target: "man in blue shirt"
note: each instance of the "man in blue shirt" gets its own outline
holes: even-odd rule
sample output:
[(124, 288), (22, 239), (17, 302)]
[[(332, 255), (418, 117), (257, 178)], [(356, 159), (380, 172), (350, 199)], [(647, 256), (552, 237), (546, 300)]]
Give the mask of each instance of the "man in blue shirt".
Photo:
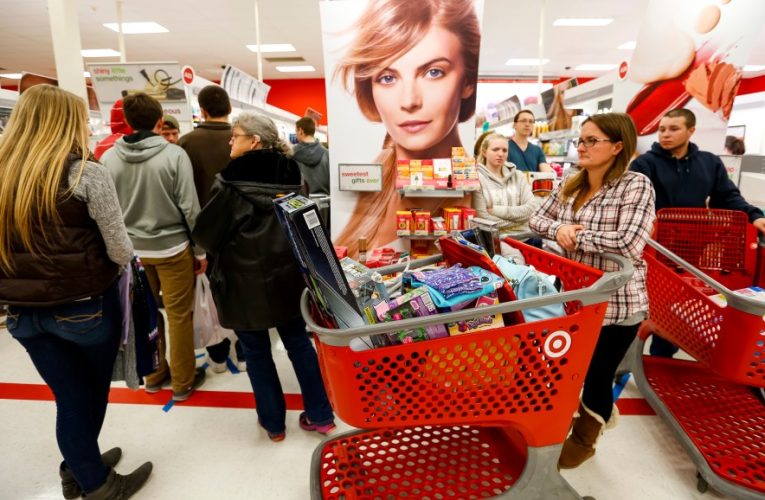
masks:
[(533, 132), (535, 118), (532, 112), (528, 110), (522, 110), (515, 115), (514, 120), (514, 125), (515, 133), (509, 141), (509, 150), (508, 161), (516, 165), (519, 170), (537, 172), (554, 172), (548, 163), (544, 154), (539, 147), (529, 142), (529, 138)]

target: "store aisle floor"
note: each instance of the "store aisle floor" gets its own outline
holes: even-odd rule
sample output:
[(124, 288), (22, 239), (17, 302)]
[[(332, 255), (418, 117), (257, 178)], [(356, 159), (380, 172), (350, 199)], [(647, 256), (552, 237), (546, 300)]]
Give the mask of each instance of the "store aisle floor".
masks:
[[(299, 411), (289, 410), (287, 420), (287, 440), (272, 444), (257, 423), (247, 374), (215, 374), (208, 370), (208, 382), (187, 403), (174, 405), (168, 412), (162, 408), (170, 400), (169, 391), (150, 397), (124, 389), (124, 384), (115, 383), (112, 398), (127, 402), (110, 404), (100, 443), (104, 449), (121, 445), (125, 454), (117, 469), (125, 473), (148, 459), (154, 462), (154, 474), (135, 500), (205, 500), (222, 498), (305, 500), (309, 498), (309, 474), (311, 454), (321, 438), (318, 434), (301, 431), (297, 422)], [(696, 491), (695, 469), (666, 425), (656, 416), (623, 415), (617, 427), (607, 433), (600, 443), (596, 457), (575, 471), (564, 471), (565, 478), (583, 495), (591, 495), (599, 500), (688, 499), (726, 498), (711, 492), (703, 495)], [(26, 353), (4, 330), (0, 330), (0, 412), (3, 416), (0, 428), (0, 500), (59, 499), (61, 494), (57, 473), (60, 458), (54, 435), (55, 407), (52, 401), (40, 396), (42, 383)], [(275, 357), (286, 393), (298, 394), (298, 386), (283, 347), (273, 338)], [(622, 395), (625, 408), (634, 407), (639, 394), (631, 381)], [(338, 432), (349, 430), (348, 426), (338, 422)], [(220, 406), (233, 401), (232, 408)]]

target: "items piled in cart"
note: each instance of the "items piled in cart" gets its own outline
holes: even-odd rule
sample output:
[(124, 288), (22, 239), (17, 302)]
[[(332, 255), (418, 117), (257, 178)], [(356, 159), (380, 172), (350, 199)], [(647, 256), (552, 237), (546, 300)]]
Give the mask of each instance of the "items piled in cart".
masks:
[[(524, 264), (520, 251), (508, 258), (498, 255), (491, 256), (483, 246), (477, 244), (476, 231), (454, 232), (442, 238), (441, 243), (456, 245), (473, 257), (469, 260), (488, 262), (493, 270), (468, 263), (454, 262), (449, 265), (443, 262), (386, 276), (363, 264), (347, 257), (339, 259), (317, 214), (315, 203), (299, 195), (290, 195), (275, 202), (280, 219), (287, 230), (313, 300), (325, 318), (331, 318), (334, 324), (356, 326), (396, 321), (494, 305), (500, 302), (500, 289), (510, 286), (504, 297), (530, 298), (559, 292), (554, 288), (555, 277), (546, 275)], [(507, 321), (522, 322), (524, 317), (529, 320), (557, 317), (566, 314), (561, 304), (556, 307), (534, 308), (506, 318), (499, 314), (486, 315), (460, 321), (403, 329), (358, 339), (350, 345), (355, 351), (437, 339), (506, 326)]]

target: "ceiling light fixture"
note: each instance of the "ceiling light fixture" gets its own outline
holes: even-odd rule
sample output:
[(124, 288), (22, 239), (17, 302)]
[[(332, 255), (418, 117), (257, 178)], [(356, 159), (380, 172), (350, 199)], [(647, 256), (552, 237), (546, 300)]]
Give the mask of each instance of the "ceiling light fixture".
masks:
[(504, 65), (511, 66), (537, 66), (546, 64), (551, 60), (547, 59), (543, 59), (533, 58), (511, 58), (506, 61)]
[(5, 74), (0, 74), (0, 78), (2, 78), (14, 80), (18, 80), (22, 77), (22, 73), (7, 73)]
[(312, 72), (316, 71), (314, 67), (310, 65), (305, 65), (301, 66), (276, 66), (276, 70), (280, 72)]
[(116, 51), (112, 49), (82, 49), (81, 52), (82, 57), (89, 58), (112, 57), (116, 57), (120, 56), (120, 52)]
[(742, 68), (744, 72), (756, 72), (765, 70), (765, 65), (746, 65)]
[(260, 47), (256, 44), (246, 45), (247, 49), (253, 52), (269, 53), (284, 52), (294, 52), (296, 51), (295, 47), (291, 44), (286, 43), (284, 44), (261, 44)]
[(607, 71), (615, 68), (618, 66), (615, 64), (582, 64), (575, 67), (574, 70), (579, 71)]
[(636, 47), (636, 41), (629, 41), (624, 43), (617, 47), (617, 49), (622, 50), (634, 50)]
[[(168, 29), (155, 22), (128, 22), (126, 23), (122, 23), (122, 30), (123, 34), (141, 34), (164, 33), (169, 32)], [(118, 23), (104, 23), (103, 26), (115, 32), (119, 32)]]
[(608, 25), (613, 22), (613, 18), (560, 18), (553, 21), (553, 26), (582, 27), (600, 27)]

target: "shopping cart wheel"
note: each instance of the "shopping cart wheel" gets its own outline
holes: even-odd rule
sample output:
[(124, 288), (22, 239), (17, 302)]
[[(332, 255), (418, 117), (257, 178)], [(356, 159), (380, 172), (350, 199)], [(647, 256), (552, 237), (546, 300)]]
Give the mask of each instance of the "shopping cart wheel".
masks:
[(701, 493), (705, 493), (707, 492), (709, 488), (709, 484), (708, 483), (702, 476), (698, 471), (697, 473), (697, 490)]

